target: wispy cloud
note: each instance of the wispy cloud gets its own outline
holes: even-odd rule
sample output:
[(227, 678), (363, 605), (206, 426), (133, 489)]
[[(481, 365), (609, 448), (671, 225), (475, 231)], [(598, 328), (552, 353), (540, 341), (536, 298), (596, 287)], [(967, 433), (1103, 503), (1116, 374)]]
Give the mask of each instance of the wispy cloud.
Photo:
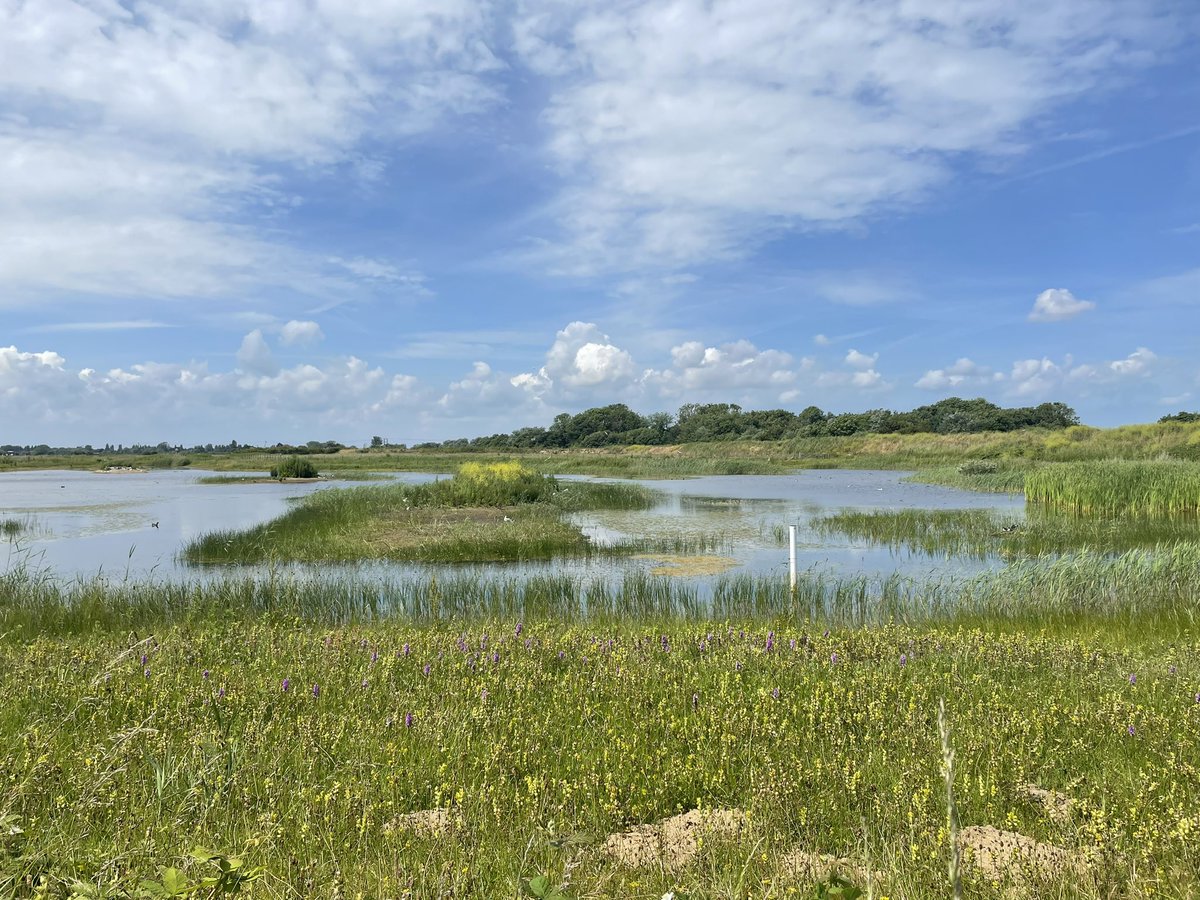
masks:
[(171, 328), (175, 326), (159, 321), (144, 319), (136, 320), (79, 322), (65, 322), (36, 325), (21, 330), (25, 333), (93, 332)]

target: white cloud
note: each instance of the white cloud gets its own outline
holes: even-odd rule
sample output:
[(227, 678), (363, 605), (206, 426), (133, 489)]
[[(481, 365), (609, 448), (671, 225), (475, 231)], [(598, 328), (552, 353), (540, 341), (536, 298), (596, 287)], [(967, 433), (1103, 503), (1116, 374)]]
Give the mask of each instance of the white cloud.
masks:
[(906, 0), (816, 5), (753, 0), (747, 3), (634, 0), (617, 6), (595, 0), (573, 4), (528, 1), (518, 5), (515, 48), (527, 66), (547, 77), (551, 99), (544, 120), (551, 130), (549, 149), (565, 185), (553, 214), (563, 232), (548, 256), (564, 270), (578, 272), (675, 267), (735, 255), (787, 229), (843, 227), (878, 213), (920, 201), (949, 174), (951, 161), (1010, 156), (1019, 150), (1023, 131), (1055, 105), (1091, 90), (1114, 70), (1148, 61), (1146, 51), (1170, 44), (1171, 19), (1139, 3), (1093, 4), (1036, 0), (971, 0), (959, 3)]
[(871, 369), (878, 360), (878, 353), (869, 355), (862, 353), (857, 350), (852, 348), (848, 352), (844, 360), (845, 364), (853, 368), (865, 370)]
[(825, 334), (818, 334), (813, 337), (813, 342), (819, 346), (827, 346), (832, 342)]
[(290, 320), (281, 328), (280, 339), (281, 343), (288, 346), (297, 345), (308, 345), (324, 340), (324, 335), (318, 323), (311, 321)]
[(1064, 369), (1047, 358), (1039, 359), (1027, 359), (1014, 362), (1009, 377), (1012, 392), (1018, 396), (1043, 395), (1057, 388), (1061, 383)]
[(1094, 308), (1096, 303), (1076, 298), (1068, 289), (1056, 288), (1046, 290), (1039, 294), (1028, 317), (1029, 321), (1040, 322), (1050, 322), (1067, 320)]
[(916, 387), (929, 390), (942, 390), (967, 386), (983, 386), (1004, 380), (1003, 373), (995, 372), (987, 366), (979, 365), (968, 358), (964, 357), (944, 369), (927, 370), (915, 384)]
[(237, 353), (237, 362), (240, 369), (250, 374), (272, 376), (278, 374), (279, 368), (261, 330), (255, 329), (245, 336)]
[[(135, 8), (108, 2), (0, 4), (0, 199), (0, 245), (11, 251), (0, 257), (0, 296), (11, 306), (43, 292), (155, 297), (234, 296), (250, 287), (281, 286), (322, 295), (331, 287), (309, 255), (290, 248), (277, 228), (259, 230), (246, 223), (289, 211), (297, 200), (283, 192), (281, 175), (300, 170), (330, 172), (341, 165), (363, 174), (374, 167), (358, 150), (367, 137), (402, 137), (428, 131), (450, 116), (478, 111), (498, 101), (499, 93), (489, 74), (500, 66), (482, 40), (492, 28), (488, 8), (463, 0), (391, 4), (322, 0), (311, 5), (147, 2)], [(354, 259), (333, 286), (344, 294), (354, 279), (405, 278), (383, 262)]]
[(1143, 376), (1149, 374), (1149, 367), (1157, 359), (1157, 355), (1145, 347), (1139, 347), (1125, 359), (1108, 362), (1108, 368), (1118, 376)]
[(553, 386), (563, 389), (592, 389), (600, 387), (610, 390), (630, 381), (637, 375), (637, 367), (629, 353), (613, 345), (595, 324), (576, 321), (569, 324), (557, 333), (555, 341), (547, 354), (545, 364), (535, 373), (525, 373), (512, 380), (515, 385), (540, 393)]
[(751, 342), (744, 340), (716, 346), (707, 346), (697, 341), (688, 341), (671, 349), (672, 366), (662, 370), (648, 370), (643, 377), (644, 383), (662, 396), (676, 398), (701, 396), (707, 399), (719, 394), (743, 396), (748, 392), (762, 392), (768, 397), (777, 397), (795, 384), (801, 372), (811, 368), (813, 362), (806, 358), (797, 361), (788, 353), (772, 349), (760, 350)]

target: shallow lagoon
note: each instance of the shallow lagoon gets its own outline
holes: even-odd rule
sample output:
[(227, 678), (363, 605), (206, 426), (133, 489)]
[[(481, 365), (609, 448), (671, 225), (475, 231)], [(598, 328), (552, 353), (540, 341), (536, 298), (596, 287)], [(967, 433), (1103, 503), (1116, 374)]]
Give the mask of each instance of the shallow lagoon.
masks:
[[(816, 567), (846, 574), (919, 574), (974, 571), (1003, 564), (999, 558), (970, 559), (889, 547), (812, 527), (813, 519), (839, 510), (978, 509), (1017, 519), (1023, 514), (1023, 497), (983, 494), (903, 481), (907, 473), (891, 471), (807, 470), (788, 475), (714, 476), (684, 480), (638, 482), (661, 493), (663, 501), (651, 510), (590, 512), (572, 517), (598, 545), (645, 537), (658, 543), (664, 554), (685, 556), (699, 553), (729, 557), (735, 564), (730, 573), (786, 574), (786, 525), (798, 525), (798, 562), (801, 568)], [(11, 517), (26, 524), (18, 537), (0, 545), (0, 571), (21, 564), (65, 578), (107, 576), (190, 578), (228, 573), (229, 567), (198, 569), (177, 561), (176, 554), (186, 541), (211, 530), (242, 528), (268, 521), (284, 512), (292, 500), (316, 491), (342, 486), (343, 482), (199, 484), (199, 478), (212, 473), (196, 470), (165, 470), (142, 473), (107, 474), (73, 471), (0, 473), (0, 521)], [(533, 572), (597, 576), (658, 569), (661, 559), (600, 556), (535, 563), (437, 566), (393, 562), (319, 567), (321, 572), (390, 577), (445, 571), (512, 577)], [(395, 479), (416, 483), (438, 477), (422, 473), (396, 473)]]

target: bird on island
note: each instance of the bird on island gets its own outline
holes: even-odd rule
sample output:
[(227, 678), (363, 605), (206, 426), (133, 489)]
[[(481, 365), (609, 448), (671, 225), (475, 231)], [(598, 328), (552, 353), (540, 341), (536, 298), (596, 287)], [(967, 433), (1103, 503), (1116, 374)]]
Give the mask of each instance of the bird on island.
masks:
[(513, 521), (509, 516), (505, 515), (503, 517), (503, 521), (507, 523)]
[(159, 521), (155, 521), (151, 523), (151, 527), (156, 529), (159, 528)]

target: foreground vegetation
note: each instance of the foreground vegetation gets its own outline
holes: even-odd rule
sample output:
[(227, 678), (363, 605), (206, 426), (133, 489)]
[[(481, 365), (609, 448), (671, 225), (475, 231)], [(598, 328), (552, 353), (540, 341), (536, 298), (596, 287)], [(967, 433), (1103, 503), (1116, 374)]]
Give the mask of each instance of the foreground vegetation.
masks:
[[(842, 874), (875, 897), (949, 897), (943, 773), (936, 709), (945, 697), (956, 760), (955, 796), (963, 826), (993, 826), (1059, 847), (1059, 864), (1007, 864), (995, 885), (978, 866), (967, 866), (966, 896), (1111, 897), (1187, 897), (1200, 865), (1194, 841), (1200, 798), (1200, 656), (1194, 619), (1200, 584), (1199, 551), (1182, 547), (1169, 552), (1083, 557), (1016, 567), (998, 575), (928, 585), (808, 574), (794, 598), (780, 579), (725, 579), (709, 602), (675, 581), (631, 577), (627, 582), (415, 580), (395, 584), (285, 578), (194, 583), (60, 583), (22, 571), (0, 578), (0, 828), (0, 889), (10, 896), (160, 896), (164, 885), (192, 886), (218, 868), (189, 854), (195, 845), (238, 860), (254, 897), (502, 897), (553, 889), (562, 897), (813, 897), (832, 856)], [(738, 827), (631, 856), (615, 833), (692, 810), (726, 810)]]

